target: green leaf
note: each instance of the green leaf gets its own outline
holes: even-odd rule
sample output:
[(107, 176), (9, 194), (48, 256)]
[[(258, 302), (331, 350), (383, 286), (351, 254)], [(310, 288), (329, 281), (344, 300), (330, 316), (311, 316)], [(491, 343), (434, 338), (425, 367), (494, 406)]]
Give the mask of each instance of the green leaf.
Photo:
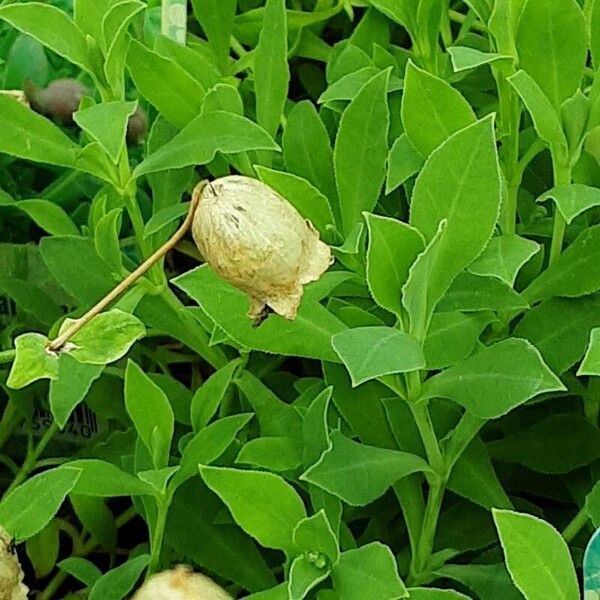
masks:
[(549, 474), (563, 474), (588, 465), (600, 458), (600, 429), (578, 414), (558, 414), (550, 416), (531, 425), (518, 430), (501, 439), (492, 441), (487, 444), (493, 459), (505, 462), (521, 464), (534, 471)]
[(141, 439), (153, 458), (154, 468), (161, 468), (168, 464), (170, 451), (170, 447), (174, 429), (174, 420), (173, 411), (165, 394), (141, 369), (138, 365), (130, 360), (127, 364), (125, 375), (125, 406)]
[(469, 597), (461, 593), (451, 589), (420, 588), (409, 588), (408, 591), (410, 600), (469, 600)]
[(564, 390), (562, 383), (546, 366), (537, 350), (528, 342), (522, 339), (510, 338), (485, 348), (458, 364), (428, 380), (425, 384), (423, 393), (425, 397), (442, 397), (451, 399), (461, 405), (467, 410), (484, 419), (491, 419), (499, 417), (537, 395), (548, 392)]
[(590, 47), (595, 70), (598, 71), (600, 67), (600, 4), (598, 0), (594, 0), (591, 10), (590, 18), (591, 40)]
[(600, 328), (594, 328), (591, 332), (588, 346), (583, 360), (577, 372), (577, 376), (585, 375), (600, 376)]
[(565, 220), (568, 225), (575, 218), (591, 208), (595, 207), (600, 205), (600, 189), (581, 184), (573, 184), (555, 187), (541, 195), (536, 202), (543, 202), (549, 199), (554, 200), (557, 208)]
[(282, 550), (292, 557), (296, 554), (296, 547), (293, 538), (293, 530), (299, 522), (306, 517), (305, 507), (298, 493), (283, 478), (271, 473), (255, 471), (245, 471), (226, 468), (204, 466), (200, 465), (200, 474), (207, 486), (220, 497), (229, 509), (237, 524), (263, 546)]
[(88, 587), (93, 586), (96, 581), (101, 577), (101, 572), (94, 563), (86, 559), (78, 557), (70, 557), (61, 561), (57, 564), (58, 568), (63, 572), (75, 578), (83, 583)]
[(523, 600), (523, 596), (514, 585), (507, 570), (503, 564), (495, 564), (445, 565), (435, 573), (443, 577), (447, 577), (460, 583), (483, 599), (488, 600), (494, 600), (498, 598), (509, 600)]
[(301, 476), (302, 480), (307, 481), (333, 494), (352, 506), (365, 506), (385, 493), (396, 481), (413, 473), (428, 471), (429, 467), (423, 459), (412, 454), (357, 443), (345, 437), (337, 430), (331, 433), (331, 445), (316, 464), (311, 467)]
[(316, 396), (306, 411), (303, 423), (303, 440), (304, 444), (303, 453), (303, 463), (306, 468), (318, 461), (322, 453), (328, 449), (330, 442), (327, 415), (332, 394), (332, 387), (328, 387)]
[(152, 488), (146, 483), (109, 462), (97, 459), (80, 459), (66, 463), (69, 468), (75, 468), (80, 471), (80, 476), (71, 493), (96, 497), (114, 497), (144, 495), (153, 493)]
[(190, 206), (190, 202), (182, 202), (184, 203), (175, 204), (168, 206), (157, 212), (149, 219), (144, 228), (144, 237), (148, 237), (160, 231), (164, 228), (188, 213)]
[(140, 94), (150, 102), (169, 121), (179, 128), (184, 127), (200, 114), (205, 91), (199, 83), (173, 60), (166, 58), (151, 50), (135, 40), (131, 40), (127, 57), (127, 65), (132, 78)]
[(413, 144), (407, 134), (403, 134), (397, 138), (392, 147), (388, 159), (388, 168), (386, 188), (386, 194), (388, 194), (396, 189), (411, 177), (419, 172), (424, 164), (425, 160)]
[(483, 52), (477, 49), (464, 46), (451, 46), (448, 50), (454, 71), (459, 72), (476, 68), (483, 65), (492, 64), (501, 61), (513, 61), (513, 57), (505, 54), (501, 54), (493, 52)]
[(595, 528), (600, 527), (600, 482), (596, 482), (596, 483), (592, 489), (587, 495), (585, 501), (585, 508)]
[(377, 303), (398, 316), (402, 316), (403, 310), (401, 300), (403, 286), (407, 281), (410, 268), (418, 256), (424, 249), (424, 241), (419, 231), (404, 222), (394, 219), (365, 213), (365, 218), (369, 234), (369, 240), (367, 254), (367, 280), (370, 292)]
[(345, 600), (395, 600), (408, 597), (408, 592), (398, 574), (396, 562), (390, 548), (376, 541), (361, 547), (344, 552), (333, 569), (332, 576), (334, 587), (339, 597)]
[[(454, 134), (430, 155), (415, 184), (411, 207), (410, 223), (420, 231), (431, 246), (413, 265), (409, 279), (405, 287), (405, 297), (403, 301), (411, 319), (411, 329), (420, 338), (424, 337), (434, 307), (448, 289), (453, 279), (481, 253), (492, 236), (500, 206), (500, 181), (492, 118), (486, 118)], [(442, 233), (440, 229), (446, 223)]]
[(590, 331), (595, 327), (600, 327), (600, 308), (599, 299), (595, 296), (590, 296), (575, 299), (555, 298), (543, 302), (526, 313), (514, 330), (514, 335), (529, 340), (540, 352), (544, 360), (553, 371), (559, 374), (563, 373), (583, 357), (589, 339)]
[[(54, 278), (66, 291), (85, 305), (93, 305), (112, 290), (116, 283), (112, 269), (96, 252), (93, 242), (88, 238), (76, 236), (44, 237), (40, 243), (40, 252), (43, 260)], [(85, 265), (85, 278), (82, 278), (82, 265)]]
[(48, 576), (53, 570), (58, 558), (60, 544), (58, 522), (55, 518), (42, 530), (26, 542), (26, 553), (34, 568), (36, 578), (41, 579)]
[(262, 436), (279, 437), (293, 437), (300, 440), (302, 433), (302, 417), (295, 407), (282, 401), (254, 375), (248, 371), (242, 371), (235, 381), (237, 387), (241, 390), (256, 413)]
[(520, 15), (516, 39), (516, 44), (520, 68), (529, 74), (537, 83), (556, 109), (568, 98), (572, 96), (581, 83), (588, 50), (588, 41), (584, 16), (576, 0), (527, 0)]
[(123, 147), (129, 118), (135, 111), (137, 107), (137, 102), (124, 102), (116, 101), (96, 104), (74, 113), (73, 119), (90, 137), (99, 142), (114, 163), (117, 164)]
[(540, 250), (540, 245), (534, 241), (517, 235), (503, 235), (492, 238), (484, 251), (467, 269), (475, 275), (496, 277), (512, 287), (522, 266)]
[(522, 295), (530, 304), (542, 300), (555, 296), (572, 297), (587, 295), (600, 289), (600, 225), (595, 225), (584, 230), (549, 267), (545, 270), (523, 291)]
[[(334, 108), (337, 100), (350, 101), (354, 99), (364, 85), (371, 79), (378, 74), (381, 70), (373, 66), (367, 66), (352, 72), (348, 73), (331, 84), (321, 95), (318, 100), (319, 103), (330, 103)], [(401, 90), (403, 85), (401, 80), (394, 75), (390, 74), (387, 91), (389, 92)]]
[(59, 467), (33, 476), (5, 496), (0, 503), (0, 525), (18, 542), (23, 541), (35, 535), (43, 529), (57, 513), (68, 493), (74, 488), (80, 475), (80, 470), (66, 467)]
[(285, 0), (267, 0), (264, 11), (263, 22), (259, 37), (259, 42), (254, 51), (254, 85), (256, 97), (256, 108), (257, 122), (272, 136), (276, 135), (287, 97), (290, 74), (287, 58), (287, 24)]
[(277, 171), (261, 166), (256, 166), (255, 168), (260, 180), (273, 189), (292, 204), (304, 218), (310, 220), (321, 236), (329, 236), (328, 227), (334, 225), (334, 219), (328, 199), (308, 181), (293, 174)]
[(180, 463), (181, 469), (174, 477), (171, 483), (171, 488), (177, 487), (189, 478), (197, 474), (197, 469), (199, 464), (207, 465), (212, 463), (224, 453), (234, 441), (237, 435), (253, 417), (253, 413), (242, 413), (222, 418), (207, 426), (194, 436), (184, 448)]
[(474, 112), (469, 104), (460, 93), (444, 81), (415, 66), (412, 62), (409, 62), (406, 69), (402, 107), (402, 119), (406, 133), (414, 146), (423, 157), (428, 156), (454, 133), (474, 123), (476, 119)]
[[(277, 354), (308, 357), (338, 362), (338, 357), (331, 347), (331, 336), (346, 327), (319, 303), (310, 298), (309, 293), (312, 284), (306, 287), (305, 296), (294, 321), (289, 321), (277, 316), (271, 316), (258, 328), (254, 328), (246, 315), (249, 306), (247, 296), (221, 279), (209, 267), (203, 266), (178, 277), (172, 281), (202, 306), (202, 310), (232, 338), (246, 347)], [(317, 284), (328, 279), (323, 277)]]
[(79, 231), (77, 227), (63, 209), (58, 205), (46, 200), (37, 199), (14, 201), (8, 195), (0, 197), (0, 207), (5, 206), (11, 208), (15, 208), (25, 213), (40, 227), (52, 235), (78, 235)]
[(264, 130), (247, 118), (231, 113), (217, 111), (198, 115), (171, 140), (144, 160), (133, 172), (135, 177), (150, 173), (180, 168), (191, 165), (202, 165), (211, 162), (218, 152), (226, 154), (242, 152), (249, 150), (277, 150), (278, 146)]
[[(102, 38), (106, 56), (104, 67), (104, 72), (106, 79), (113, 91), (114, 97), (119, 98), (124, 97), (124, 75), (130, 41), (128, 31), (135, 17), (148, 6), (144, 3), (134, 0), (123, 0), (115, 3), (104, 15), (102, 22)], [(137, 71), (140, 85), (144, 85), (145, 89), (149, 87), (148, 80), (152, 78), (141, 70)], [(159, 91), (154, 91), (158, 95)]]
[(190, 413), (191, 423), (195, 432), (202, 430), (216, 413), (220, 405), (224, 399), (235, 374), (240, 364), (240, 360), (235, 360), (230, 362), (214, 373), (198, 388), (193, 397), (191, 402)]
[(143, 554), (132, 559), (104, 574), (97, 580), (90, 591), (89, 600), (122, 600), (131, 591), (151, 560), (148, 554)]
[(235, 464), (244, 464), (276, 472), (292, 471), (302, 465), (302, 445), (299, 440), (287, 437), (262, 437), (250, 441), (244, 444), (235, 460)]
[(346, 235), (356, 226), (363, 211), (371, 212), (378, 200), (386, 175), (386, 163), (388, 152), (389, 109), (387, 102), (387, 89), (390, 71), (386, 70), (380, 73), (367, 82), (342, 115), (336, 140), (334, 156), (335, 173), (339, 195), (343, 229)]
[(555, 144), (566, 145), (567, 142), (562, 127), (559, 114), (556, 108), (552, 106), (551, 102), (537, 82), (526, 72), (521, 70), (507, 79), (518, 93), (530, 114), (539, 137), (549, 144)]
[(40, 379), (57, 379), (59, 374), (59, 359), (57, 353), (47, 351), (48, 338), (38, 333), (26, 333), (17, 337), (14, 342), (16, 354), (7, 382), (8, 386), (13, 389), (20, 389)]
[[(113, 362), (122, 358), (136, 341), (145, 335), (145, 328), (142, 322), (134, 316), (118, 309), (113, 309), (96, 316), (79, 331), (70, 338), (69, 345), (65, 347), (65, 351), (72, 355), (75, 359), (82, 363), (101, 365)], [(76, 320), (66, 319), (61, 327), (59, 334), (68, 328)]]
[(223, 68), (227, 66), (229, 61), (230, 43), (236, 9), (236, 0), (192, 0), (192, 5), (195, 16), (207, 36), (211, 49), (216, 58), (219, 65)]
[(489, 310), (501, 312), (520, 311), (529, 307), (528, 303), (506, 283), (495, 277), (478, 276), (468, 272), (463, 272), (457, 276), (437, 307), (438, 311), (454, 311), (458, 310), (466, 312), (475, 311), (485, 311)]
[(107, 505), (105, 499), (100, 497), (88, 496), (80, 495), (72, 493), (69, 499), (77, 518), (85, 530), (90, 534), (94, 541), (100, 545), (103, 550), (113, 551), (116, 549), (117, 537), (117, 528), (114, 515), (111, 510)]
[(468, 357), (474, 349), (483, 330), (490, 321), (490, 317), (480, 314), (467, 315), (460, 312), (434, 313), (423, 349), (428, 370), (442, 369), (453, 365)]
[(0, 19), (5, 20), (19, 30), (30, 35), (59, 55), (92, 74), (93, 72), (92, 64), (89, 57), (86, 39), (84, 34), (64, 11), (47, 3), (35, 2), (29, 2), (24, 4), (13, 4), (0, 7)]
[(308, 101), (302, 101), (295, 105), (288, 115), (283, 134), (283, 150), (284, 160), (288, 171), (307, 180), (323, 194), (330, 201), (335, 217), (339, 220), (339, 209), (333, 163), (333, 156), (327, 131), (312, 102)]
[(414, 371), (425, 367), (425, 360), (420, 346), (417, 340), (409, 335), (393, 328), (385, 327), (361, 327), (351, 329), (335, 334), (332, 338), (332, 346), (348, 370), (351, 377), (353, 386), (357, 386), (364, 382), (384, 375)]
[(92, 384), (102, 373), (104, 365), (93, 365), (80, 363), (68, 354), (63, 352), (59, 358), (57, 379), (50, 381), (49, 401), (51, 413), (60, 429), (65, 427), (69, 418), (73, 411), (86, 396)]
[[(37, 162), (75, 168), (77, 163), (76, 156), (79, 149), (59, 128), (46, 118), (37, 114), (13, 98), (0, 94), (0, 127), (3, 133), (0, 139), (0, 151), (13, 156)], [(11, 5), (17, 7), (25, 7), (30, 5)]]
[(515, 584), (528, 600), (540, 600), (550, 598), (565, 600), (576, 600), (580, 598), (579, 588), (576, 575), (567, 544), (556, 530), (549, 524), (534, 516), (505, 510), (493, 510), (493, 515), (503, 549), (507, 567)]

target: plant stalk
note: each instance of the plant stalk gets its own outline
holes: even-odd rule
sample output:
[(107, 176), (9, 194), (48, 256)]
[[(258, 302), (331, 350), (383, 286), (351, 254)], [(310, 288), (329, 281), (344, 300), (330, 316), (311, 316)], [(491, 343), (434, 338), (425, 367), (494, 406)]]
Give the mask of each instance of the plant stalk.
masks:
[[(549, 266), (553, 264), (561, 254), (566, 226), (566, 221), (555, 205), (553, 232), (549, 257)], [(568, 163), (568, 159), (566, 159), (562, 156), (563, 152), (554, 147), (551, 149), (554, 177), (554, 186), (570, 185), (571, 181), (571, 168)]]
[(158, 261), (166, 255), (183, 237), (191, 226), (197, 205), (206, 182), (202, 182), (195, 189), (188, 213), (183, 223), (173, 236), (138, 267), (84, 315), (78, 319), (59, 336), (49, 343), (48, 350), (55, 352), (59, 351), (67, 341), (130, 287), (141, 277)]
[(589, 519), (589, 515), (585, 506), (579, 510), (579, 511), (572, 520), (562, 532), (562, 536), (568, 544), (577, 536), (577, 535), (587, 524)]

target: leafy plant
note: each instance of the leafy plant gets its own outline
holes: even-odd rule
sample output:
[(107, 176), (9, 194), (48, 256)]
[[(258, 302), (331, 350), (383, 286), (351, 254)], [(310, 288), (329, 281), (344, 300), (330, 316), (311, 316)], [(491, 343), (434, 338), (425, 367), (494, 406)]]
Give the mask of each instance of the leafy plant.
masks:
[[(4, 472), (0, 524), (16, 542), (28, 586), (43, 600), (59, 597), (120, 600), (152, 574), (182, 562), (209, 574), (235, 598), (333, 600), (578, 598), (583, 550), (599, 521), (600, 326), (600, 0), (192, 0), (191, 4), (151, 0), (0, 2), (0, 72), (5, 91), (26, 90), (31, 106), (13, 93), (0, 93), (0, 348), (0, 456)], [(185, 235), (196, 211), (194, 187), (233, 173), (261, 180), (309, 220), (336, 260), (321, 278), (307, 285), (294, 320), (271, 314), (257, 327), (248, 319), (249, 299), (213, 271)]]

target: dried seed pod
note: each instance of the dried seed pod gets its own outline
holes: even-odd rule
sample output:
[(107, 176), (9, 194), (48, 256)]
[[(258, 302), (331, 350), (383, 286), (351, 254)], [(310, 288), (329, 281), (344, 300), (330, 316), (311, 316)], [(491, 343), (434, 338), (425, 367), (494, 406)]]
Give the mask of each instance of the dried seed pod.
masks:
[(47, 88), (39, 88), (29, 81), (25, 85), (25, 93), (32, 107), (36, 111), (54, 118), (64, 124), (68, 124), (72, 123), (73, 117), (73, 113), (78, 110), (82, 98), (90, 93), (87, 87), (75, 79), (69, 78), (65, 78), (56, 80), (49, 84)]
[(16, 553), (14, 549), (10, 535), (0, 526), (0, 600), (27, 600), (28, 589), (23, 583), (23, 573)]
[(127, 130), (127, 141), (132, 144), (138, 145), (142, 142), (146, 135), (148, 127), (148, 119), (146, 113), (142, 107), (138, 106), (135, 112), (131, 116), (128, 121)]
[(199, 573), (195, 573), (187, 566), (179, 565), (172, 570), (164, 571), (150, 577), (136, 593), (132, 600), (232, 600), (231, 596), (209, 578)]
[(303, 285), (320, 278), (333, 262), (330, 248), (319, 239), (319, 235), (310, 222), (302, 218), (292, 205), (260, 181), (242, 176), (226, 176), (207, 185), (199, 184), (194, 193), (200, 195), (192, 226), (194, 240), (200, 252), (216, 273), (248, 295), (250, 299), (249, 317), (258, 321), (264, 314), (267, 307), (286, 319), (294, 319), (303, 294)]

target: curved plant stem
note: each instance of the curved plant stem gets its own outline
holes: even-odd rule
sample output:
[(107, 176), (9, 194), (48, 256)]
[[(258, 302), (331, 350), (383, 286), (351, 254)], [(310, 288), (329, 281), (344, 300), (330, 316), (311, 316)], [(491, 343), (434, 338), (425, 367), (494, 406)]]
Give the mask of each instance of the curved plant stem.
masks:
[(195, 188), (188, 213), (183, 223), (173, 236), (101, 300), (84, 315), (77, 320), (60, 335), (48, 344), (48, 350), (56, 352), (62, 348), (67, 341), (115, 300), (149, 270), (152, 266), (169, 252), (183, 237), (191, 226), (196, 208), (200, 199), (201, 193), (207, 182), (203, 182)]
[(170, 499), (166, 497), (162, 498), (157, 498), (157, 518), (151, 538), (151, 556), (148, 571), (149, 574), (155, 573), (159, 565), (167, 517), (170, 504)]
[(589, 515), (585, 506), (583, 506), (569, 524), (567, 526), (562, 533), (562, 537), (564, 538), (566, 542), (571, 542), (577, 535), (586, 525), (589, 519)]
[(16, 351), (14, 349), (10, 349), (10, 350), (1, 351), (0, 354), (0, 365), (3, 364), (7, 364), (12, 363), (16, 355)]

